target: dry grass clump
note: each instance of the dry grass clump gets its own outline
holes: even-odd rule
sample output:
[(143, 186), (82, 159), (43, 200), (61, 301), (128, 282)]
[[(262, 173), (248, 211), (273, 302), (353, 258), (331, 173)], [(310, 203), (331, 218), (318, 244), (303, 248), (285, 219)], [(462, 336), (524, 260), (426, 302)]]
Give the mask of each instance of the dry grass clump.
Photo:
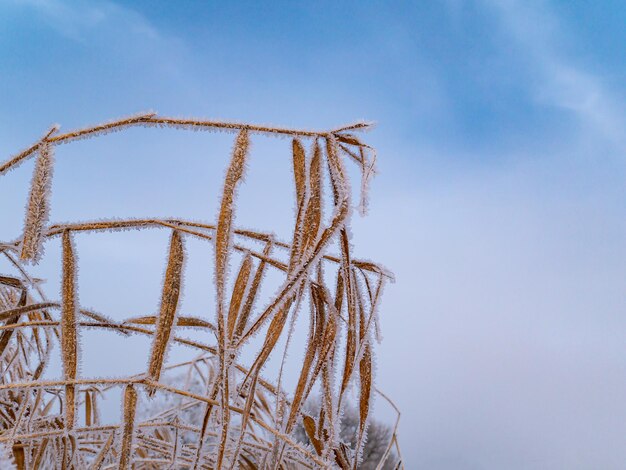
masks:
[[(369, 127), (366, 122), (322, 132), (201, 120), (162, 118), (151, 112), (60, 135), (55, 127), (38, 142), (0, 165), (0, 175), (37, 154), (23, 233), (16, 241), (0, 243), (0, 252), (16, 273), (0, 277), (0, 443), (12, 449), (12, 458), (19, 469), (58, 468), (195, 468), (293, 469), (300, 468), (358, 469), (374, 393), (379, 393), (373, 381), (373, 349), (381, 291), (390, 274), (375, 263), (353, 258), (348, 237), (351, 190), (346, 177), (345, 160), (356, 161), (362, 173), (362, 195), (373, 172), (374, 152), (354, 134)], [(205, 130), (224, 130), (237, 133), (215, 225), (174, 219), (144, 219), (48, 224), (48, 219), (54, 147), (58, 145), (137, 125)], [(81, 307), (76, 277), (78, 261), (72, 239), (74, 234), (129, 229), (164, 229), (172, 233), (158, 315), (135, 316), (118, 323)], [(238, 184), (242, 181), (251, 138), (255, 133), (291, 137), (296, 211), (292, 238), (287, 244), (266, 233), (238, 229), (233, 225)], [(81, 328), (116, 331), (131, 341), (135, 335), (149, 336), (152, 344), (146, 373), (113, 379), (89, 376), (89, 364), (82, 364), (79, 345)], [(186, 255), (184, 247), (187, 237), (203, 241), (214, 246), (215, 315), (191, 316), (180, 311), (179, 303)], [(24, 263), (39, 261), (45, 240), (60, 236), (62, 248), (61, 301), (48, 301)], [(285, 390), (282, 379), (283, 367), (288, 367), (287, 350), (298, 312), (309, 309), (309, 336), (302, 358), (293, 363), (299, 372), (295, 390)], [(339, 430), (350, 388), (358, 388), (358, 430), (353, 445), (341, 441)], [(100, 403), (115, 390), (122, 393), (122, 411), (119, 424), (103, 424), (100, 418)], [(42, 380), (53, 343), (60, 347), (63, 376), (57, 380)], [(174, 343), (194, 350), (195, 358), (174, 366), (166, 361), (168, 351)], [(274, 297), (261, 298), (264, 275), (271, 270), (282, 277), (282, 285)], [(400, 456), (396, 435), (397, 423), (378, 468), (389, 465), (390, 455)], [(242, 363), (240, 353), (255, 335), (261, 335), (260, 346), (249, 363)], [(315, 417), (303, 412), (303, 406), (312, 393), (320, 393), (321, 405)], [(205, 342), (185, 338), (180, 330), (191, 327), (204, 333)], [(272, 355), (282, 355), (282, 365), (275, 375), (265, 367)], [(242, 260), (230, 283), (229, 267), (236, 254)], [(295, 427), (304, 429), (309, 442), (299, 442)], [(322, 187), (327, 177), (332, 189), (328, 202)], [(182, 372), (185, 380), (171, 380), (172, 374)], [(308, 153), (302, 140), (312, 141)], [(393, 465), (403, 469), (401, 459)]]

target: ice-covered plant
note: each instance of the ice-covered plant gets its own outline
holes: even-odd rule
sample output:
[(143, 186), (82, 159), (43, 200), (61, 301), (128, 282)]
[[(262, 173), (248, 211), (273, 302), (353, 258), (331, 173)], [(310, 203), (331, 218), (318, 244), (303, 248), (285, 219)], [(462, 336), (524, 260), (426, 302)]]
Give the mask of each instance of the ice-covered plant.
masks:
[[(20, 469), (57, 468), (272, 468), (326, 468), (357, 469), (364, 455), (372, 465), (366, 446), (374, 393), (374, 340), (378, 330), (378, 308), (383, 287), (392, 274), (374, 262), (353, 258), (350, 238), (351, 190), (345, 162), (355, 162), (362, 173), (360, 209), (365, 210), (367, 184), (374, 171), (375, 153), (357, 134), (371, 126), (362, 122), (327, 131), (312, 131), (208, 120), (166, 118), (149, 112), (64, 134), (55, 126), (37, 142), (0, 165), (0, 177), (35, 155), (36, 159), (23, 230), (16, 240), (0, 243), (0, 252), (11, 272), (0, 275), (0, 441), (7, 451), (3, 457)], [(134, 126), (232, 132), (236, 135), (230, 162), (227, 167), (215, 223), (159, 218), (49, 223), (54, 148), (62, 144), (125, 129)], [(73, 240), (77, 233), (126, 230), (167, 230), (171, 235), (158, 313), (116, 321), (81, 306), (77, 277), (80, 262)], [(290, 137), (296, 212), (290, 239), (283, 242), (271, 234), (236, 227), (237, 190), (243, 178), (252, 140), (258, 135)], [(81, 359), (80, 339), (83, 328), (119, 332), (130, 342), (140, 334), (151, 340), (145, 373), (111, 379), (93, 376)], [(186, 258), (185, 241), (194, 238), (214, 248), (215, 313), (187, 316), (180, 306)], [(62, 253), (60, 300), (48, 300), (29, 273), (28, 263), (38, 263), (46, 241), (60, 237)], [(308, 316), (308, 338), (301, 360), (290, 361), (298, 376), (294, 390), (284, 388), (283, 370), (289, 366), (288, 353), (298, 314)], [(115, 389), (121, 397), (121, 420), (116, 424), (102, 424), (99, 406)], [(391, 454), (400, 457), (396, 435), (397, 424), (388, 434), (376, 468), (388, 468)], [(63, 375), (57, 380), (41, 379), (55, 343), (59, 349)], [(186, 346), (195, 355), (183, 364), (170, 364), (167, 353), (174, 344)], [(275, 295), (262, 294), (267, 272), (283, 279)], [(260, 345), (248, 362), (240, 354), (256, 335)], [(314, 392), (322, 397), (315, 413), (303, 411), (303, 406)], [(182, 332), (189, 327), (202, 332), (206, 341), (189, 340)], [(281, 367), (273, 373), (267, 366), (272, 355), (282, 355)], [(346, 414), (349, 393), (357, 397), (356, 411)], [(230, 273), (229, 266), (241, 258), (239, 268)], [(353, 427), (353, 435), (346, 439), (346, 425)], [(323, 191), (326, 182), (332, 191)]]

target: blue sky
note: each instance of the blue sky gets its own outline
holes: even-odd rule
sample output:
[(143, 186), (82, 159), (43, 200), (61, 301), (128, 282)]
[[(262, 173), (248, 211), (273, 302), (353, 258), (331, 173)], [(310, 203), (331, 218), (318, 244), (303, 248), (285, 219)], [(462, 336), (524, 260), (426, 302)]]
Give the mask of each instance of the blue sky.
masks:
[[(353, 220), (356, 251), (382, 262), (397, 274), (397, 283), (388, 287), (382, 313), (385, 340), (378, 350), (378, 381), (403, 410), (402, 440), (408, 468), (441, 469), (621, 468), (626, 458), (625, 282), (626, 278), (626, 118), (626, 9), (621, 2), (466, 0), (398, 2), (75, 2), (60, 0), (2, 0), (0, 8), (0, 161), (33, 142), (55, 121), (69, 129), (149, 109), (164, 115), (210, 117), (324, 129), (365, 117), (379, 124), (366, 138), (378, 149), (380, 173), (372, 183), (370, 216)], [(161, 140), (133, 131), (128, 139), (113, 136), (108, 144), (81, 144), (59, 151), (52, 219), (177, 214), (182, 206), (185, 216), (212, 221), (217, 203), (205, 197), (203, 186), (217, 184), (223, 167), (204, 168), (205, 154), (223, 162), (231, 141), (220, 135), (210, 144), (196, 137), (167, 136)], [(0, 194), (1, 239), (13, 238), (20, 223), (31, 167), (26, 165), (2, 178)], [(250, 169), (277, 181), (288, 174), (275, 147), (259, 142), (256, 148), (264, 163)], [(241, 212), (245, 225), (266, 229), (262, 215), (252, 207)], [(268, 189), (261, 179), (248, 179), (248, 194)], [(268, 211), (287, 203), (268, 193)], [(154, 265), (156, 286), (163, 266)], [(130, 295), (118, 305), (134, 304)]]

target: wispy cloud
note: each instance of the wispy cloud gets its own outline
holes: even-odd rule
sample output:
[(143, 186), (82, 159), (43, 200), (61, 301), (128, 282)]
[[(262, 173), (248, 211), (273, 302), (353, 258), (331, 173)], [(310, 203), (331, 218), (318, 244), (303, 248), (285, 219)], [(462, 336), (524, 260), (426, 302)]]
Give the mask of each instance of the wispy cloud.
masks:
[(621, 150), (626, 150), (626, 115), (624, 103), (608, 88), (600, 75), (592, 72), (568, 57), (567, 53), (560, 48), (565, 41), (566, 31), (555, 14), (545, 2), (524, 2), (516, 0), (480, 0), (483, 4), (496, 13), (504, 33), (509, 36), (518, 47), (516, 51), (525, 58), (532, 69), (530, 73), (533, 78), (530, 84), (534, 98), (545, 104), (572, 112), (587, 128), (616, 146)]
[(132, 32), (155, 39), (160, 36), (157, 30), (144, 16), (133, 10), (110, 1), (90, 2), (69, 2), (61, 0), (8, 0), (11, 4), (25, 8), (31, 8), (35, 13), (40, 15), (45, 21), (59, 33), (71, 39), (81, 40), (94, 29), (108, 22), (120, 23), (125, 26), (131, 28)]
[[(3, 42), (0, 52), (14, 58), (16, 64), (23, 60), (11, 52), (19, 48), (33, 47), (28, 59), (30, 63), (41, 62), (37, 67), (40, 73), (28, 78), (35, 90), (44, 90), (35, 85), (45, 69), (46, 80), (55, 82), (55, 93), (48, 99), (62, 101), (71, 96), (76, 100), (79, 93), (83, 104), (89, 103), (96, 108), (111, 107), (109, 114), (126, 114), (140, 109), (155, 108), (154, 94), (165, 95), (165, 91), (176, 88), (190, 94), (197, 89), (198, 79), (189, 71), (197, 61), (192, 55), (190, 44), (178, 32), (171, 29), (166, 30), (144, 11), (110, 0), (94, 2), (79, 0), (0, 0), (0, 19), (15, 24), (24, 23), (28, 31), (22, 36), (12, 36)], [(102, 100), (102, 94), (92, 92), (97, 89), (109, 89), (108, 100)], [(111, 98), (126, 95), (123, 101), (113, 103)], [(2, 79), (10, 80), (14, 75), (8, 74)], [(59, 116), (56, 120), (67, 120), (67, 116)], [(38, 102), (32, 94), (29, 99)], [(92, 87), (84, 87), (87, 81)], [(25, 67), (16, 70), (29, 70)]]

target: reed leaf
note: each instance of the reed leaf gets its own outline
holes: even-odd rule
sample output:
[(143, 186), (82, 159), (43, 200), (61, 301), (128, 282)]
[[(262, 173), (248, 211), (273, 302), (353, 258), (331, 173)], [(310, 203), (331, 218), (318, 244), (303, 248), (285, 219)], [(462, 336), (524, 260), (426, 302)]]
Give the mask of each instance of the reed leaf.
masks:
[(242, 129), (236, 139), (232, 157), (226, 176), (216, 230), (215, 241), (215, 274), (217, 306), (218, 344), (220, 352), (221, 402), (222, 424), (220, 442), (218, 449), (217, 464), (218, 469), (222, 465), (227, 438), (230, 418), (230, 413), (228, 405), (230, 390), (228, 367), (226, 356), (225, 307), (225, 286), (229, 254), (232, 241), (232, 226), (234, 211), (234, 204), (236, 189), (243, 176), (249, 144), (249, 138), (247, 129)]
[(313, 158), (312, 156), (309, 172), (309, 194), (302, 229), (302, 251), (310, 249), (313, 244), (317, 239), (320, 229), (322, 213), (322, 174), (321, 167), (322, 160), (321, 149), (316, 139), (313, 149)]
[(308, 437), (315, 449), (319, 456), (322, 452), (322, 445), (320, 441), (317, 437), (316, 428), (316, 424), (314, 418), (308, 415), (303, 415), (303, 426)]
[(44, 227), (48, 220), (49, 214), (49, 197), (51, 188), (54, 160), (53, 151), (53, 147), (46, 139), (39, 145), (39, 155), (36, 162), (32, 179), (22, 241), (21, 259), (27, 261), (38, 261), (41, 255)]
[(299, 208), (301, 201), (303, 201), (306, 196), (306, 186), (307, 182), (306, 171), (306, 157), (304, 148), (300, 140), (296, 138), (292, 140), (293, 163), (296, 194), (296, 203)]
[[(175, 325), (181, 327), (206, 328), (213, 331), (216, 331), (216, 327), (212, 323), (200, 318), (188, 316), (177, 315), (175, 319)], [(150, 325), (155, 325), (159, 321), (157, 316), (151, 315), (153, 316), (146, 316), (130, 318), (124, 321), (125, 324)]]
[[(148, 370), (148, 376), (151, 381), (156, 382), (159, 380), (166, 352), (170, 339), (178, 308), (182, 279), (184, 256), (184, 250), (182, 238), (179, 232), (174, 230), (171, 236), (168, 260), (167, 265), (161, 299), (160, 312), (156, 327), (151, 353)], [(154, 392), (154, 388), (149, 388), (148, 392), (151, 396)]]
[(241, 308), (243, 300), (247, 292), (247, 288), (252, 268), (252, 257), (249, 253), (244, 259), (242, 263), (236, 280), (233, 289), (228, 315), (228, 337), (231, 342), (235, 331), (235, 328)]

